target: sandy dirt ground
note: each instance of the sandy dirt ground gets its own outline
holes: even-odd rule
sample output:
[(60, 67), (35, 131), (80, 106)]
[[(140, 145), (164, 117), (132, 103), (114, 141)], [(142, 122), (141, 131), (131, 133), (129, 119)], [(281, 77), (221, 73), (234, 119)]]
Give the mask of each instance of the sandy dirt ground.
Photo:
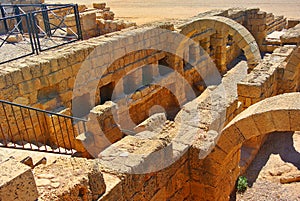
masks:
[(249, 167), (245, 175), (248, 179), (250, 188), (243, 194), (236, 194), (236, 200), (241, 201), (300, 201), (300, 182), (295, 182), (283, 184), (280, 183), (280, 179), (284, 178), (288, 178), (292, 176), (300, 176), (300, 133), (296, 132), (295, 134), (291, 133), (274, 133), (269, 136), (266, 142), (265, 142), (257, 156)]
[(178, 18), (185, 18), (197, 15), (199, 13), (213, 9), (224, 9), (232, 7), (249, 7), (251, 8), (258, 7), (265, 11), (272, 12), (278, 15), (283, 15), (290, 18), (300, 18), (300, 0), (188, 0), (190, 1), (182, 0), (97, 0), (46, 0), (46, 2), (61, 3), (74, 3), (90, 5), (94, 2), (106, 2), (109, 7), (115, 12), (117, 18), (122, 19), (126, 19), (130, 21), (134, 21), (140, 24), (155, 21)]

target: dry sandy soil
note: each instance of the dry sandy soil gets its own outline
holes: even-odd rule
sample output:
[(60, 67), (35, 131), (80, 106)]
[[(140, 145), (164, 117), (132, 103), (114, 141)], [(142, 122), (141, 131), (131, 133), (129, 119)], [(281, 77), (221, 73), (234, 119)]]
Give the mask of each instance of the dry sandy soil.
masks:
[(296, 132), (295, 134), (291, 133), (275, 133), (270, 135), (262, 147), (257, 156), (249, 167), (245, 175), (248, 179), (250, 187), (244, 194), (237, 194), (236, 200), (243, 201), (300, 201), (300, 182), (295, 182), (284, 184), (280, 184), (280, 179), (300, 175), (300, 133)]
[(213, 9), (224, 9), (232, 7), (258, 7), (265, 11), (272, 12), (278, 15), (283, 15), (292, 18), (296, 18), (300, 16), (300, 0), (188, 0), (190, 1), (182, 0), (113, 0), (46, 0), (46, 2), (63, 3), (74, 3), (90, 5), (94, 2), (106, 2), (109, 7), (115, 12), (117, 18), (125, 19), (136, 22), (139, 24), (161, 20), (179, 18), (185, 18), (197, 15), (199, 13)]

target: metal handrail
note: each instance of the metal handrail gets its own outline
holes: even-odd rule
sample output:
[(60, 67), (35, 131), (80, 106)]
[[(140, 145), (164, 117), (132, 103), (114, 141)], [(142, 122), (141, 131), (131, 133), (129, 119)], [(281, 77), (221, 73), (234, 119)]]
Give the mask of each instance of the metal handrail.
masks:
[(21, 107), (27, 109), (34, 110), (39, 112), (46, 113), (53, 115), (56, 115), (61, 117), (68, 118), (80, 121), (84, 121), (87, 122), (87, 120), (85, 119), (80, 118), (76, 117), (74, 117), (66, 115), (60, 114), (53, 112), (45, 110), (39, 109), (40, 108), (35, 108), (28, 106), (23, 105), (11, 102), (3, 100), (0, 100), (0, 103), (4, 103), (19, 107)]
[[(30, 27), (30, 20), (27, 14), (20, 14), (18, 17), (21, 18), (21, 20), (19, 21), (18, 21), (17, 16), (8, 16), (3, 18), (0, 18), (0, 22), (2, 22), (3, 20), (5, 27), (6, 31), (5, 38), (0, 38), (0, 49), (5, 43), (10, 44), (11, 44), (18, 48), (24, 49), (28, 52), (23, 54), (18, 55), (20, 56), (14, 55), (16, 57), (5, 59), (7, 60), (1, 61), (0, 60), (0, 64), (6, 63), (14, 60), (22, 58), (27, 56), (32, 55), (35, 53), (33, 38)], [(22, 34), (19, 29), (18, 26), (22, 23), (22, 17), (23, 18), (25, 18), (25, 26), (28, 30), (28, 44), (30, 44), (30, 47), (27, 47), (27, 49), (17, 44), (12, 43), (7, 41), (9, 37), (13, 34)], [(7, 20), (11, 20), (16, 18), (17, 22), (12, 30), (8, 30), (8, 27), (6, 23)]]
[(21, 149), (38, 151), (56, 153), (72, 155), (77, 152), (76, 149), (76, 137), (80, 134), (86, 132), (86, 119), (79, 118), (44, 110), (2, 100), (0, 100), (0, 147), (17, 148)]

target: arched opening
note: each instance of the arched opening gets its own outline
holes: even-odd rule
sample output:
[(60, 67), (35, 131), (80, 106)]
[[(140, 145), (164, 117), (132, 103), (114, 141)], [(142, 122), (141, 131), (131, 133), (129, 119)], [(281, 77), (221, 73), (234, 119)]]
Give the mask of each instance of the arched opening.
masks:
[[(241, 49), (243, 50), (247, 59), (248, 67), (251, 69), (258, 64), (261, 58), (260, 51), (255, 39), (252, 35), (245, 27), (238, 23), (233, 20), (229, 19), (225, 17), (217, 16), (209, 17), (200, 18), (191, 22), (189, 22), (178, 28), (181, 29), (180, 33), (187, 36), (192, 35), (191, 38), (196, 41), (199, 41), (200, 45), (205, 49), (215, 62), (218, 68), (221, 73), (225, 73), (227, 70), (226, 64), (227, 65), (234, 59), (229, 56), (239, 54)], [(226, 53), (231, 50), (231, 53)]]
[[(235, 187), (235, 181), (241, 173), (239, 165), (240, 163), (242, 146), (251, 144), (255, 138), (262, 140), (266, 134), (277, 132), (292, 132), (300, 130), (300, 126), (299, 122), (300, 118), (300, 93), (292, 93), (280, 95), (266, 99), (251, 106), (237, 116), (224, 128), (219, 137), (215, 147), (211, 153), (203, 160), (203, 164), (208, 163), (211, 165), (205, 167), (205, 172), (210, 173), (202, 178), (204, 185), (212, 185), (216, 188), (222, 188), (223, 184), (222, 182), (228, 182), (228, 187), (221, 192), (227, 197)], [(216, 172), (215, 165), (222, 167), (222, 170)]]

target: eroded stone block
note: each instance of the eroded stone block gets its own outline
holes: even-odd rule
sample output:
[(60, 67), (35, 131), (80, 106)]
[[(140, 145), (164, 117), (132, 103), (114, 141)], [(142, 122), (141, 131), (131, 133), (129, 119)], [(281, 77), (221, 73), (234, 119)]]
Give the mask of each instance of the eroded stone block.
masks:
[(9, 159), (0, 164), (1, 173), (0, 178), (0, 200), (7, 201), (35, 201), (38, 197), (38, 193), (35, 181), (30, 167), (19, 162), (13, 159)]

